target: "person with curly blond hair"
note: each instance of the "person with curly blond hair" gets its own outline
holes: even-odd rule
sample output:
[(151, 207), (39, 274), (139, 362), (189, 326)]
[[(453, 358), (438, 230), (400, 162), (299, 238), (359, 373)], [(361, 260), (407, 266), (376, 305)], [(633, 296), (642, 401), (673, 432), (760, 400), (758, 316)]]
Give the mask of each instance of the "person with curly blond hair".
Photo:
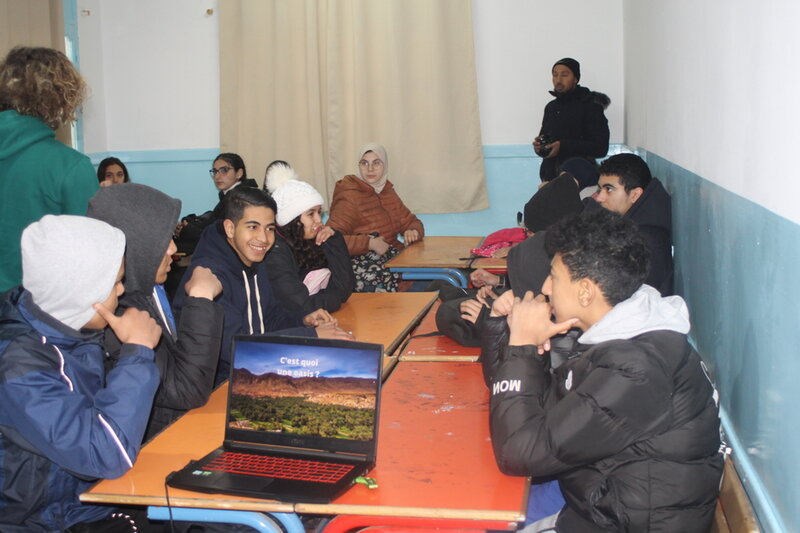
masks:
[(80, 74), (63, 53), (53, 49), (20, 46), (12, 49), (0, 64), (0, 293), (20, 284), (22, 279), (20, 247), (20, 239), (23, 229), (46, 214), (65, 214), (84, 215), (88, 201), (99, 187), (93, 167), (88, 157), (56, 140), (55, 130), (74, 121), (76, 112), (86, 95), (86, 85)]

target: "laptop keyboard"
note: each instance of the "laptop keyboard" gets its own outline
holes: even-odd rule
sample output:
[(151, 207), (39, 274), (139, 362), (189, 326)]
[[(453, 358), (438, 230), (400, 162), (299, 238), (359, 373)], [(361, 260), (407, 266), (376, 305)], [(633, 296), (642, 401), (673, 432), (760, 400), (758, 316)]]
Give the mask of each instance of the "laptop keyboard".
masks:
[(329, 483), (335, 483), (352, 470), (353, 465), (339, 464), (309, 460), (267, 456), (230, 452), (224, 452), (214, 460), (205, 465), (204, 469), (239, 474), (257, 475), (261, 476), (296, 480)]

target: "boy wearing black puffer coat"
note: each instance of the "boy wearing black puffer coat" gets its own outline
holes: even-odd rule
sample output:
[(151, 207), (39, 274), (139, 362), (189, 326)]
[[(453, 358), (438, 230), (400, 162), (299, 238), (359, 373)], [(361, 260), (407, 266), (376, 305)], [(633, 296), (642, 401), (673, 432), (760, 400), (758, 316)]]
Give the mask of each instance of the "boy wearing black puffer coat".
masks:
[[(548, 230), (546, 246), (554, 261), (540, 296), (524, 295), (498, 297), (482, 326), (484, 374), (491, 392), (491, 431), (497, 464), (506, 474), (557, 478), (566, 503), (560, 512), (543, 521), (554, 529), (542, 529), (539, 523), (532, 524), (529, 531), (586, 532), (707, 532), (712, 522), (723, 464), (720, 448), (718, 398), (700, 358), (688, 342), (689, 321), (686, 305), (679, 296), (663, 297), (652, 287), (642, 284), (648, 270), (648, 251), (633, 222), (607, 210), (596, 210), (561, 221)], [(551, 336), (575, 326), (584, 331), (569, 358), (551, 373), (547, 352)]]

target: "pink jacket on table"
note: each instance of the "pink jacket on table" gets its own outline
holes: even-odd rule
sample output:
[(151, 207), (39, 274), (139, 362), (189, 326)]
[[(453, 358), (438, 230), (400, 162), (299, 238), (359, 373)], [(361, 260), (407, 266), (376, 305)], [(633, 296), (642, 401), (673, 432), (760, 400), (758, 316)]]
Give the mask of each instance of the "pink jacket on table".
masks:
[(398, 239), (398, 235), (410, 229), (417, 229), (421, 239), (424, 235), (423, 224), (405, 205), (395, 191), (392, 182), (388, 181), (379, 195), (370, 185), (353, 175), (348, 175), (336, 183), (327, 224), (343, 233), (350, 255), (356, 255), (368, 252), (369, 234), (377, 231), (385, 241), (397, 249), (402, 249), (403, 245)]

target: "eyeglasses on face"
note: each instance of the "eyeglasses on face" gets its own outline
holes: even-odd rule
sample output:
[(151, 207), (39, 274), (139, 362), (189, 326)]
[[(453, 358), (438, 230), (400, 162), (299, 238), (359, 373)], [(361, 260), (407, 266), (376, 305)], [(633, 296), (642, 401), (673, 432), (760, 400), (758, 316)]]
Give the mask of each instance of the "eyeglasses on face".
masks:
[(220, 167), (215, 169), (213, 168), (209, 170), (209, 174), (213, 177), (218, 173), (226, 174), (228, 171), (232, 170), (232, 167), (226, 166), (222, 166)]
[(379, 168), (383, 167), (384, 164), (382, 160), (378, 159), (375, 160), (371, 162), (371, 163), (366, 160), (363, 160), (359, 161), (359, 167), (366, 168)]

